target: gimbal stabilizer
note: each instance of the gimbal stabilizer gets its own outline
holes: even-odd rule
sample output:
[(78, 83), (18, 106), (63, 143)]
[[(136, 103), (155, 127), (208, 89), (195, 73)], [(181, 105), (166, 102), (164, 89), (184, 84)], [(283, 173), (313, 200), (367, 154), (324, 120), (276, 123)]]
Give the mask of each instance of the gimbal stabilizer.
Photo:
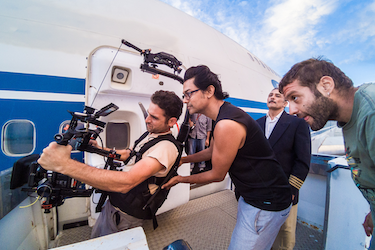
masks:
[[(56, 142), (61, 145), (71, 145), (75, 151), (76, 150), (94, 153), (107, 157), (105, 168), (115, 169), (114, 159), (120, 160), (120, 155), (111, 150), (109, 151), (95, 147), (89, 144), (89, 141), (96, 139), (107, 123), (98, 120), (99, 117), (108, 115), (119, 108), (114, 104), (112, 103), (96, 112), (93, 108), (86, 106), (84, 112), (85, 113), (69, 112), (72, 116), (69, 127), (65, 133), (55, 135)], [(35, 161), (30, 164), (30, 173), (27, 181), (29, 188), (23, 188), (22, 190), (32, 193), (36, 192), (39, 196), (47, 198), (46, 199), (42, 206), (47, 214), (52, 207), (53, 207), (62, 205), (66, 197), (87, 197), (91, 196), (93, 189), (82, 188), (82, 183), (72, 179), (68, 176), (58, 173), (45, 170)], [(77, 127), (78, 121), (85, 123), (86, 127), (79, 129)], [(89, 128), (90, 123), (98, 126), (95, 130)]]

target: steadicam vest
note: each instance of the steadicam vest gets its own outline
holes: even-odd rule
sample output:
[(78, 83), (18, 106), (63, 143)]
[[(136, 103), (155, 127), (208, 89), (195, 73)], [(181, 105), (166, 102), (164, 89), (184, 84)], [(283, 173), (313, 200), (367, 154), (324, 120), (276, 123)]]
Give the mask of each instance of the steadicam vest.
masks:
[[(129, 157), (124, 163), (127, 164), (130, 159), (135, 156), (135, 163), (142, 159), (143, 153), (162, 140), (167, 140), (174, 143), (179, 152), (178, 156), (174, 164), (168, 173), (166, 177), (157, 177), (153, 176), (147, 179), (126, 193), (115, 193), (111, 192), (109, 195), (109, 199), (112, 205), (118, 208), (122, 211), (130, 215), (140, 219), (153, 219), (154, 225), (154, 230), (157, 226), (156, 217), (155, 215), (157, 211), (165, 201), (170, 190), (161, 189), (161, 186), (178, 173), (176, 171), (180, 161), (182, 150), (181, 144), (171, 134), (161, 135), (144, 144), (137, 153), (134, 149), (131, 153)], [(149, 184), (155, 184), (159, 186), (155, 193), (151, 195), (149, 188)], [(146, 132), (136, 141), (133, 148), (136, 148), (137, 144), (145, 138), (149, 134)]]

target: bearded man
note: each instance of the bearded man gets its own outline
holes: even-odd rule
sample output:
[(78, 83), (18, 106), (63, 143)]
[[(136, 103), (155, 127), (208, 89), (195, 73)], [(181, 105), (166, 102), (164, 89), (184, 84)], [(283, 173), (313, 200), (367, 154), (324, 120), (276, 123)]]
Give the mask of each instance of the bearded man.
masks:
[[(292, 67), (282, 79), (279, 85), (279, 88), (289, 102), (289, 106), (290, 114), (294, 114), (304, 119), (310, 126), (312, 130), (318, 130), (322, 128), (328, 120), (334, 120), (338, 122), (338, 126), (342, 127), (345, 145), (346, 155), (351, 167), (352, 175), (354, 182), (370, 205), (371, 212), (367, 215), (363, 224), (367, 236), (371, 236), (373, 229), (372, 219), (375, 214), (375, 138), (374, 134), (375, 128), (375, 83), (364, 84), (358, 87), (354, 87), (351, 79), (344, 74), (340, 69), (330, 62), (319, 59), (310, 59), (296, 64)], [(375, 250), (374, 236), (372, 237), (369, 249)]]

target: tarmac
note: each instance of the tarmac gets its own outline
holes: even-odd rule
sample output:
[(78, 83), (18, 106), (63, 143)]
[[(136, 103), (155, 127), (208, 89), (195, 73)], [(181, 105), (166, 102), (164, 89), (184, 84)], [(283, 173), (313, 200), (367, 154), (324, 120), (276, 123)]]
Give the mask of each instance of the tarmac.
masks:
[[(231, 235), (236, 223), (237, 203), (233, 191), (229, 190), (226, 190), (192, 200), (186, 204), (157, 216), (159, 227), (154, 231), (151, 221), (146, 221), (143, 227), (147, 239), (149, 250), (161, 250), (173, 242), (182, 239), (188, 243), (193, 250), (226, 250), (229, 246)], [(323, 234), (322, 230), (314, 228), (303, 222), (298, 220), (296, 232), (296, 244), (293, 250), (318, 250), (323, 249)], [(91, 227), (87, 226), (82, 226), (70, 229), (63, 230), (56, 241), (58, 246), (62, 246), (79, 242), (90, 239)]]

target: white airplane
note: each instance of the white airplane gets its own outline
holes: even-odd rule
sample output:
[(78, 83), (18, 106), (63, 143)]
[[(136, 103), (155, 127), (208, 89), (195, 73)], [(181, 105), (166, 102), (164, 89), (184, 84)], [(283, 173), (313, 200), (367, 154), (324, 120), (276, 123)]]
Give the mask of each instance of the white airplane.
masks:
[[(9, 189), (13, 163), (22, 157), (39, 153), (53, 140), (56, 133), (61, 133), (72, 117), (67, 111), (83, 112), (85, 104), (98, 110), (110, 103), (117, 104), (118, 110), (99, 119), (107, 124), (101, 135), (104, 145), (124, 149), (137, 139), (146, 128), (140, 102), (147, 108), (151, 94), (160, 89), (182, 94), (182, 86), (179, 80), (187, 68), (202, 64), (209, 66), (212, 71), (219, 74), (224, 90), (230, 93), (228, 101), (244, 110), (255, 119), (265, 115), (268, 109), (266, 103), (267, 95), (278, 83), (280, 76), (253, 54), (226, 36), (192, 17), (162, 2), (155, 0), (62, 1), (32, 0), (1, 0), (0, 5), (0, 104), (1, 140), (0, 167), (1, 182), (0, 197), (0, 244), (8, 249), (44, 249), (56, 247), (56, 239), (65, 225), (85, 220), (92, 226), (98, 216), (93, 202), (99, 197), (66, 199), (64, 204), (58, 207), (58, 219), (56, 205), (49, 214), (43, 213), (40, 200), (33, 205), (35, 198), (29, 197), (18, 188), (14, 190)], [(321, 154), (312, 164), (312, 170), (301, 191), (301, 199), (299, 207), (299, 219), (323, 231), (325, 249), (364, 249), (368, 241), (360, 225), (369, 208), (363, 198), (353, 202), (356, 206), (349, 209), (348, 200), (360, 197), (350, 179), (349, 171), (342, 168), (326, 175), (327, 160), (331, 160), (332, 167), (345, 164), (342, 157)], [(172, 188), (168, 198), (157, 214), (162, 214), (194, 199), (222, 190), (232, 189), (229, 176), (224, 181), (192, 189), (185, 183)], [(105, 249), (109, 249), (110, 240), (119, 240), (130, 249), (148, 249), (146, 237), (142, 228), (120, 233), (100, 241), (84, 241), (85, 244), (107, 244)], [(135, 47), (143, 49), (151, 49), (150, 53), (162, 56), (172, 56), (182, 63), (180, 73), (167, 65), (156, 63), (158, 72)], [(92, 166), (103, 167), (103, 159), (100, 155), (77, 151), (71, 156)], [(320, 132), (320, 136), (313, 136), (316, 145), (313, 152), (333, 152), (320, 149), (323, 142), (329, 140), (328, 133)], [(339, 156), (343, 154), (341, 143), (329, 142)], [(190, 173), (188, 163), (178, 169), (179, 174), (186, 175)], [(177, 135), (183, 121), (183, 115), (172, 132)], [(134, 247), (134, 240), (146, 243), (138, 248)], [(84, 245), (74, 245), (75, 249), (85, 249)], [(344, 220), (342, 214), (351, 219)], [(19, 204), (28, 207), (20, 209)]]

